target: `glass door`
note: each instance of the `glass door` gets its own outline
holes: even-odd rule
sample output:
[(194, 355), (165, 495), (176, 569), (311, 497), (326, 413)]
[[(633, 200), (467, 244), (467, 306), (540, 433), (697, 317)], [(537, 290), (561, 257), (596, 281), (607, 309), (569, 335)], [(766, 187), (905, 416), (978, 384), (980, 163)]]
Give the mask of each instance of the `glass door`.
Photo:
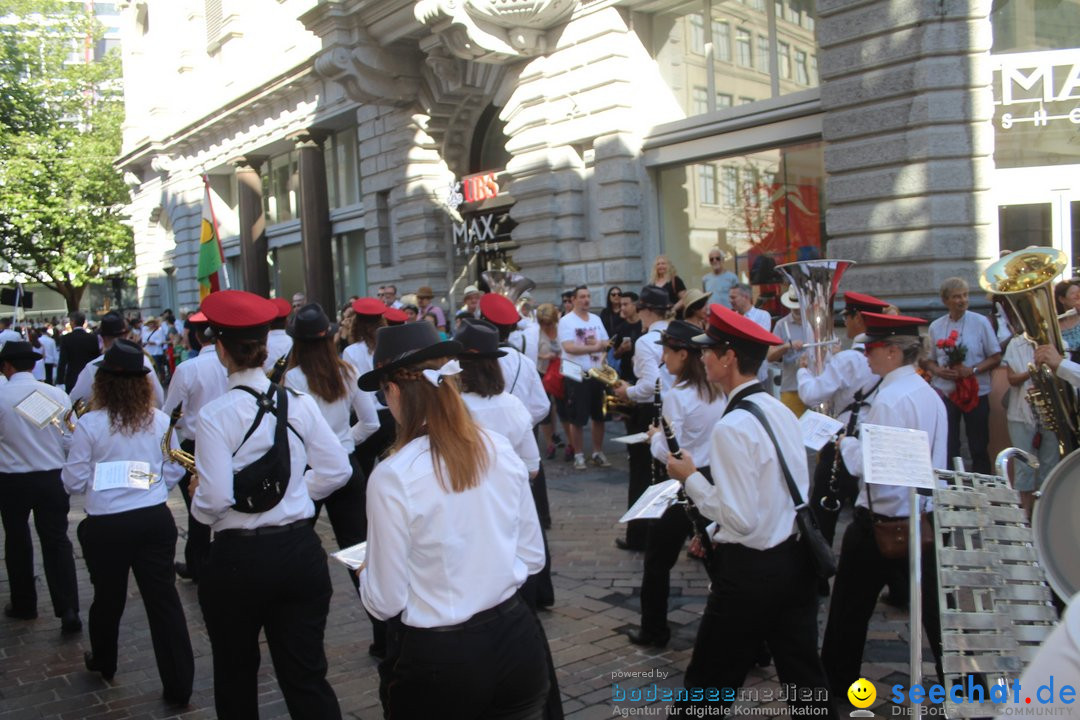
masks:
[(1080, 165), (1031, 168), (1000, 169), (995, 172), (994, 192), (996, 201), (999, 249), (1013, 251), (1032, 245), (1058, 248), (1068, 255), (1069, 265), (1064, 274), (1068, 277), (1080, 276)]

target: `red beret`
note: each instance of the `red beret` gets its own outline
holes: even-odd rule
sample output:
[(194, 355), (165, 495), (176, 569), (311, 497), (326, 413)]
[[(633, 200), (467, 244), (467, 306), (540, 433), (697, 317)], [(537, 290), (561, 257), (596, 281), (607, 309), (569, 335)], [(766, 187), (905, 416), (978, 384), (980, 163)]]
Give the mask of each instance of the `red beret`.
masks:
[(479, 306), (482, 317), (496, 325), (516, 325), (522, 318), (510, 300), (504, 296), (492, 293), (487, 293), (480, 299)]
[(352, 302), (352, 308), (357, 315), (376, 316), (384, 315), (387, 310), (387, 306), (381, 301), (375, 298), (360, 298)]
[(719, 304), (712, 304), (709, 309), (708, 326), (705, 334), (695, 336), (692, 341), (698, 345), (708, 346), (731, 341), (742, 341), (774, 346), (784, 344), (781, 339), (752, 320), (738, 313)]
[(866, 328), (865, 334), (870, 342), (892, 336), (917, 336), (919, 332), (919, 326), (925, 325), (926, 321), (920, 318), (900, 315), (890, 315), (863, 311), (862, 315)]
[(385, 311), (384, 316), (388, 324), (402, 324), (408, 321), (408, 315), (402, 310), (392, 307), (388, 307)]
[(272, 301), (249, 292), (234, 290), (224, 290), (209, 294), (201, 303), (201, 310), (210, 324), (219, 335), (228, 338), (237, 338), (256, 339), (261, 336), (265, 336), (269, 323), (277, 317), (277, 308)]
[(200, 310), (189, 315), (188, 320), (189, 323), (207, 323), (208, 321), (206, 315)]
[(890, 303), (870, 295), (854, 292), (844, 292), (844, 298), (846, 309), (850, 311), (873, 312), (878, 312), (888, 307)]
[(275, 306), (277, 312), (276, 319), (283, 319), (288, 317), (292, 310), (291, 303), (283, 298), (273, 298), (271, 301)]

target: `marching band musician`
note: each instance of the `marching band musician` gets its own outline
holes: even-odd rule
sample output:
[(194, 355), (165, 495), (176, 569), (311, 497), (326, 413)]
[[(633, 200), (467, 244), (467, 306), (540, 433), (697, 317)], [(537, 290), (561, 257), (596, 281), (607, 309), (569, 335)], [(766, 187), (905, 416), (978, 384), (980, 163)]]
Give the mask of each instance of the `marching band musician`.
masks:
[[(907, 573), (907, 558), (887, 559), (880, 552), (874, 533), (874, 523), (910, 517), (909, 488), (905, 487), (861, 483), (853, 520), (844, 533), (822, 648), (822, 657), (832, 692), (839, 698), (859, 676), (868, 625), (881, 589), (894, 573)], [(945, 467), (948, 439), (948, 419), (944, 405), (937, 392), (918, 375), (916, 367), (924, 348), (918, 328), (926, 322), (918, 318), (862, 311), (862, 318), (866, 326), (865, 351), (872, 372), (883, 379), (872, 403), (859, 423), (923, 430), (928, 433), (933, 467)], [(941, 637), (937, 593), (936, 552), (923, 551), (922, 582), (923, 623), (941, 676)], [(847, 468), (857, 479), (863, 476), (862, 448), (859, 438), (848, 436), (841, 441), (840, 450)]]
[[(227, 371), (218, 356), (216, 348), (216, 337), (203, 334), (207, 326), (206, 316), (200, 311), (192, 314), (188, 320), (188, 326), (195, 329), (203, 343), (197, 356), (178, 365), (172, 377), (163, 410), (169, 416), (179, 407), (183, 413), (175, 425), (181, 450), (195, 455), (196, 420), (202, 408), (209, 402), (223, 396), (228, 390)], [(179, 484), (188, 515), (187, 538), (184, 551), (184, 561), (175, 563), (175, 572), (181, 578), (198, 582), (210, 548), (210, 528), (191, 514), (191, 474), (185, 471)]]
[(267, 357), (263, 364), (264, 372), (272, 373), (279, 362), (289, 354), (293, 345), (293, 338), (287, 333), (287, 325), (289, 317), (293, 310), (291, 302), (283, 298), (274, 298), (270, 301), (274, 303), (277, 313), (276, 317), (271, 321), (270, 328), (267, 338)]
[(0, 511), (5, 533), (5, 560), (12, 601), (4, 609), (5, 617), (28, 620), (37, 618), (37, 593), (34, 575), (33, 546), (28, 523), (31, 511), (40, 543), (46, 580), (56, 617), (61, 618), (61, 633), (70, 634), (81, 631), (77, 585), (72, 545), (67, 533), (70, 504), (61, 479), (67, 441), (56, 429), (47, 425), (42, 428), (16, 408), (37, 392), (60, 407), (54, 419), (71, 409), (67, 394), (60, 388), (34, 380), (31, 371), (41, 355), (35, 352), (29, 342), (9, 340), (0, 347), (0, 371), (8, 381), (0, 386)]
[[(339, 550), (365, 541), (367, 532), (365, 506), (366, 479), (353, 453), (356, 445), (370, 437), (380, 426), (372, 396), (358, 389), (356, 368), (336, 355), (333, 340), (336, 329), (319, 303), (311, 303), (297, 310), (290, 332), (294, 341), (284, 385), (311, 397), (350, 458), (352, 473), (348, 483), (316, 505), (325, 505)], [(350, 410), (356, 415), (357, 424), (350, 426)]]
[(373, 369), (360, 378), (360, 388), (371, 392), (381, 387), (398, 425), (395, 452), (376, 467), (368, 487), (369, 555), (360, 572), (361, 596), (370, 613), (395, 625), (388, 659), (380, 664), (381, 696), (386, 717), (539, 717), (549, 690), (543, 630), (517, 591), (529, 574), (540, 571), (544, 558), (540, 527), (528, 485), (528, 471), (508, 440), (475, 424), (457, 389), (458, 362), (449, 359), (462, 351), (457, 341), (439, 341), (437, 331), (426, 322), (379, 329)]
[[(153, 407), (149, 370), (137, 344), (117, 339), (105, 353), (94, 378), (91, 411), (80, 418), (72, 437), (68, 459), (61, 477), (69, 494), (85, 494), (86, 518), (80, 522), (77, 533), (95, 591), (89, 614), (90, 652), (85, 653), (85, 667), (111, 681), (117, 669), (119, 624), (125, 607), (129, 573), (133, 571), (146, 611), (165, 702), (178, 707), (186, 707), (192, 691), (195, 664), (184, 612), (176, 589), (173, 562), (178, 532), (166, 502), (168, 495), (185, 471), (162, 456), (161, 438), (169, 428), (169, 417)], [(103, 465), (131, 462), (145, 462), (149, 468), (140, 479), (131, 469), (123, 470), (128, 484), (107, 487), (100, 483), (97, 474)]]
[[(97, 331), (102, 343), (102, 353), (108, 350), (116, 340), (126, 336), (129, 331), (129, 325), (120, 313), (113, 311), (105, 314), (102, 318)], [(101, 360), (99, 358), (90, 361), (85, 365), (78, 375), (74, 385), (69, 392), (70, 400), (74, 404), (80, 400), (89, 401), (92, 393), (94, 378)], [(158, 373), (154, 371), (152, 379), (154, 406), (161, 408), (165, 399), (165, 393), (161, 384)], [(155, 371), (154, 362), (149, 356), (144, 354), (146, 366)]]
[[(350, 343), (342, 353), (342, 357), (356, 369), (356, 376), (359, 377), (371, 370), (377, 329), (387, 324), (384, 317), (388, 307), (381, 301), (374, 298), (360, 298), (352, 302), (353, 315), (350, 327)], [(357, 446), (356, 451), (358, 461), (365, 477), (369, 477), (377, 459), (394, 441), (394, 421), (387, 408), (374, 392), (372, 393), (381, 427)]]
[[(688, 322), (676, 320), (661, 332), (662, 357), (666, 368), (675, 378), (675, 384), (663, 396), (663, 415), (668, 421), (682, 451), (688, 454), (706, 479), (710, 478), (709, 441), (712, 430), (722, 417), (726, 402), (721, 390), (708, 381), (700, 350), (691, 340), (701, 333), (701, 327)], [(683, 505), (677, 505), (668, 509), (660, 519), (648, 525), (641, 590), (642, 617), (640, 630), (628, 633), (631, 643), (664, 647), (670, 639), (667, 615), (671, 571), (687, 538), (694, 531)], [(669, 452), (664, 432), (654, 425), (649, 430), (652, 456), (658, 461), (666, 464)]]
[[(615, 396), (635, 403), (631, 416), (626, 421), (627, 434), (644, 433), (655, 420), (655, 404), (656, 381), (660, 378), (662, 391), (666, 392), (673, 384), (671, 375), (662, 367), (660, 343), (661, 333), (670, 325), (666, 318), (672, 304), (671, 295), (664, 288), (648, 285), (643, 287), (636, 305), (643, 333), (634, 341), (633, 366), (636, 382), (632, 385), (622, 380), (614, 389)], [(654, 480), (654, 464), (647, 443), (627, 445), (629, 461), (628, 508), (636, 502)], [(617, 547), (624, 550), (645, 550), (648, 523), (639, 521), (627, 523), (626, 537), (614, 540)]]
[[(720, 582), (713, 581), (684, 682), (694, 702), (696, 689), (741, 687), (764, 640), (772, 651), (780, 682), (798, 687), (797, 699), (790, 703), (804, 713), (837, 718), (832, 700), (813, 700), (827, 681), (817, 652), (817, 598), (815, 573), (811, 557), (796, 531), (795, 503), (780, 465), (785, 460), (802, 499), (808, 491), (806, 455), (797, 418), (756, 380), (768, 348), (783, 342), (750, 319), (715, 303), (711, 307), (707, 332), (692, 339), (702, 349), (708, 380), (719, 385), (729, 399), (724, 415), (710, 435), (709, 464), (714, 483), (697, 470), (692, 454), (667, 460), (670, 476), (685, 483), (686, 492), (705, 516), (717, 524), (712, 539), (718, 543), (715, 572)], [(761, 410), (779, 444), (774, 444), (764, 425), (749, 411), (738, 406), (745, 400)]]
[(326, 679), (327, 666), (323, 638), (332, 590), (326, 556), (312, 522), (315, 501), (326, 497), (347, 482), (352, 472), (346, 452), (310, 397), (282, 390), (275, 393), (263, 369), (269, 323), (278, 313), (272, 302), (247, 292), (226, 289), (208, 295), (201, 307), (218, 339), (217, 353), (228, 371), (228, 393), (203, 407), (197, 420), (195, 458), (198, 476), (192, 501), (192, 513), (215, 531), (214, 539), (199, 587), (199, 597), (213, 652), (215, 707), (222, 718), (257, 718), (258, 710), (259, 631), (265, 628), (267, 642), (287, 709), (293, 718), (341, 718), (335, 693)]

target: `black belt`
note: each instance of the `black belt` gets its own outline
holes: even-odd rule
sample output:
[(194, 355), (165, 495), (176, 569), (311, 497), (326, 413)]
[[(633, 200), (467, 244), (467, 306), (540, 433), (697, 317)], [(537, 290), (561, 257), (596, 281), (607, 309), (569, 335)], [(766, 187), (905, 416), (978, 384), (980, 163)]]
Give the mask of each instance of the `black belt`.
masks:
[(251, 537), (271, 535), (287, 532), (312, 526), (312, 519), (309, 518), (295, 521), (284, 525), (263, 526), (251, 529), (238, 528), (219, 531), (214, 532), (216, 537)]
[(490, 622), (517, 609), (521, 602), (519, 595), (516, 591), (510, 598), (489, 609), (477, 613), (464, 622), (452, 625), (428, 628), (417, 628), (405, 625), (406, 630), (413, 632), (451, 632), (474, 628)]
[(875, 513), (871, 513), (868, 508), (860, 506), (855, 506), (853, 513), (853, 519), (866, 523), (879, 522), (885, 522), (899, 520), (907, 520), (909, 516), (886, 516)]

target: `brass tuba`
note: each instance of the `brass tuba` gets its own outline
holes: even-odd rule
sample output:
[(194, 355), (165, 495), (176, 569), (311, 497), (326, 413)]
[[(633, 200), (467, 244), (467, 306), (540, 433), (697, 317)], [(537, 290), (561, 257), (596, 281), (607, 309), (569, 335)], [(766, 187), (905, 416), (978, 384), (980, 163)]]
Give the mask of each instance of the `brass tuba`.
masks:
[[(1051, 345), (1061, 354), (1067, 357), (1067, 351), (1060, 331), (1052, 285), (1053, 281), (1068, 264), (1065, 253), (1056, 249), (1045, 247), (1029, 247), (1005, 256), (989, 267), (980, 277), (980, 286), (986, 291), (1003, 297), (1021, 325), (1025, 337), (1037, 345)], [(1045, 365), (1038, 367), (1028, 364), (1033, 386), (1028, 393), (1028, 399), (1044, 426), (1057, 434), (1060, 455), (1065, 456), (1078, 447), (1078, 405), (1076, 391)]]
[[(775, 268), (787, 278), (797, 294), (805, 337), (804, 348), (809, 354), (808, 370), (815, 376), (820, 375), (824, 370), (833, 346), (838, 342), (834, 332), (833, 301), (843, 273), (854, 263), (846, 260), (821, 259), (782, 264)], [(820, 407), (815, 409), (828, 414), (829, 408)]]
[(161, 451), (164, 458), (180, 465), (189, 473), (195, 474), (195, 460), (192, 454), (180, 449), (174, 449), (171, 445), (171, 439), (178, 421), (182, 415), (182, 403), (172, 411), (170, 418), (170, 423), (161, 441)]

